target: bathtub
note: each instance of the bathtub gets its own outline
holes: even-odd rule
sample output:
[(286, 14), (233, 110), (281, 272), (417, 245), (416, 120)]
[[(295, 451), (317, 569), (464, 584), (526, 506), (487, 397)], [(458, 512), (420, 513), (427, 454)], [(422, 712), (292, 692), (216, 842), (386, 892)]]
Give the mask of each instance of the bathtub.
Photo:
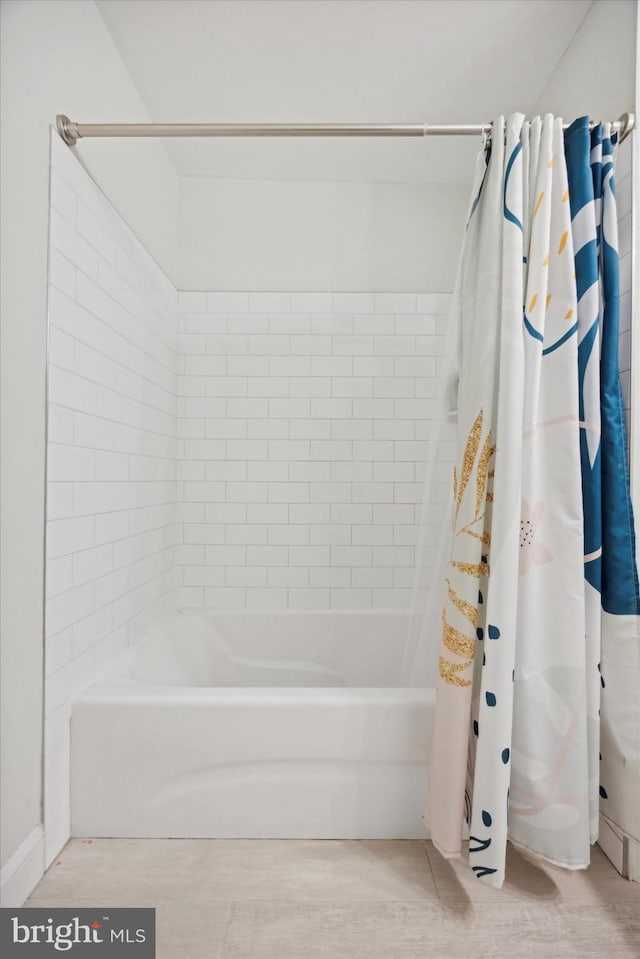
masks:
[(71, 724), (71, 803), (73, 836), (253, 838), (425, 838), (428, 832), (421, 818), (427, 775), (426, 763), (434, 701), (434, 690), (399, 686), (407, 617), (397, 612), (223, 613), (183, 610), (162, 622), (128, 652), (111, 672), (81, 692), (73, 701)]

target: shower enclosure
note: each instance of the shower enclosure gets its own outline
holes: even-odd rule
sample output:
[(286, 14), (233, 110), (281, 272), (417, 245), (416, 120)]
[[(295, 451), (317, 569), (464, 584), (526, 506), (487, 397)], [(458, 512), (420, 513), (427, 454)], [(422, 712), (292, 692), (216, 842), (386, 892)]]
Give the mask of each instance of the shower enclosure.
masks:
[[(427, 452), (450, 293), (176, 291), (60, 138), (53, 132), (51, 188), (46, 662), (47, 830), (55, 851), (71, 831), (77, 835), (269, 835), (394, 837), (427, 835), (421, 819), (434, 671), (410, 678), (405, 652)], [(445, 503), (451, 466), (445, 458), (438, 468), (434, 521)], [(429, 585), (429, 548), (422, 584)]]
[[(445, 515), (454, 448), (441, 443), (438, 462), (428, 461), (451, 293), (176, 290), (55, 133), (52, 137), (48, 417), (47, 617), (46, 626), (47, 833), (52, 855), (70, 835), (330, 837), (411, 838), (427, 835), (420, 818), (433, 709), (433, 659), (415, 659), (407, 648), (409, 614), (428, 590), (436, 565), (436, 530)], [(426, 472), (431, 478), (426, 517), (420, 518)], [(396, 134), (413, 136), (446, 131), (421, 126)], [(82, 126), (65, 121), (60, 132), (81, 135)]]

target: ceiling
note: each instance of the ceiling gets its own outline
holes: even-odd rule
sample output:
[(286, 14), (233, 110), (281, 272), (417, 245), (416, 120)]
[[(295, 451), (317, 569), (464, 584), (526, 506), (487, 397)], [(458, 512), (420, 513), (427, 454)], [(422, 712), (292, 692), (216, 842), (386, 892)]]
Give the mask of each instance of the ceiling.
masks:
[[(531, 111), (592, 4), (587, 0), (287, 0), (97, 0), (98, 6), (153, 122), (396, 122), (471, 123), (488, 121), (501, 112)], [(467, 182), (471, 177), (477, 141), (436, 138), (429, 140), (259, 140), (181, 139), (164, 141), (179, 174), (244, 179), (331, 180), (409, 182)]]

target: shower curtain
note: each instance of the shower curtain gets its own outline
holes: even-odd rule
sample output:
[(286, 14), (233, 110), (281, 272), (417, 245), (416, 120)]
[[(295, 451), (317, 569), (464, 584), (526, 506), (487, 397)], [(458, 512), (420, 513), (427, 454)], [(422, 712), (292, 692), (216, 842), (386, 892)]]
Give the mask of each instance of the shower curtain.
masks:
[[(469, 824), (469, 863), (477, 877), (499, 888), (504, 878), (507, 838), (537, 856), (569, 868), (582, 868), (589, 863), (589, 846), (597, 837), (599, 787), (599, 745), (601, 580), (610, 527), (632, 534), (630, 499), (606, 491), (601, 414), (609, 421), (610, 396), (616, 387), (604, 342), (617, 343), (617, 274), (612, 264), (615, 215), (609, 129), (594, 131), (595, 156), (590, 159), (588, 120), (578, 121), (567, 133), (567, 160), (561, 120), (549, 116), (528, 123), (519, 113), (494, 123), (490, 149), (479, 156), (459, 273), (457, 294), (458, 458), (454, 472), (451, 540), (445, 582), (438, 684), (426, 816), (436, 848), (446, 857), (461, 855), (463, 816)], [(620, 558), (620, 535), (611, 550), (627, 572), (638, 613), (638, 590), (632, 541)], [(616, 422), (618, 441), (625, 423)]]

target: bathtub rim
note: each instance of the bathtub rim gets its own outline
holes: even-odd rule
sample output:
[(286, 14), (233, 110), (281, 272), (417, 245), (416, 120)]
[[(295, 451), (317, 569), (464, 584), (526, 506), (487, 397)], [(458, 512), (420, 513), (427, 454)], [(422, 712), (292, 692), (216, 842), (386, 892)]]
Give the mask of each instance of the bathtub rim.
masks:
[(323, 704), (360, 705), (373, 704), (433, 706), (435, 702), (435, 687), (353, 687), (203, 686), (185, 686), (120, 682), (98, 681), (81, 690), (73, 697), (72, 706), (94, 704), (114, 705), (118, 703), (156, 705), (160, 703), (175, 705), (186, 705), (218, 703), (237, 704), (291, 704), (316, 706)]

